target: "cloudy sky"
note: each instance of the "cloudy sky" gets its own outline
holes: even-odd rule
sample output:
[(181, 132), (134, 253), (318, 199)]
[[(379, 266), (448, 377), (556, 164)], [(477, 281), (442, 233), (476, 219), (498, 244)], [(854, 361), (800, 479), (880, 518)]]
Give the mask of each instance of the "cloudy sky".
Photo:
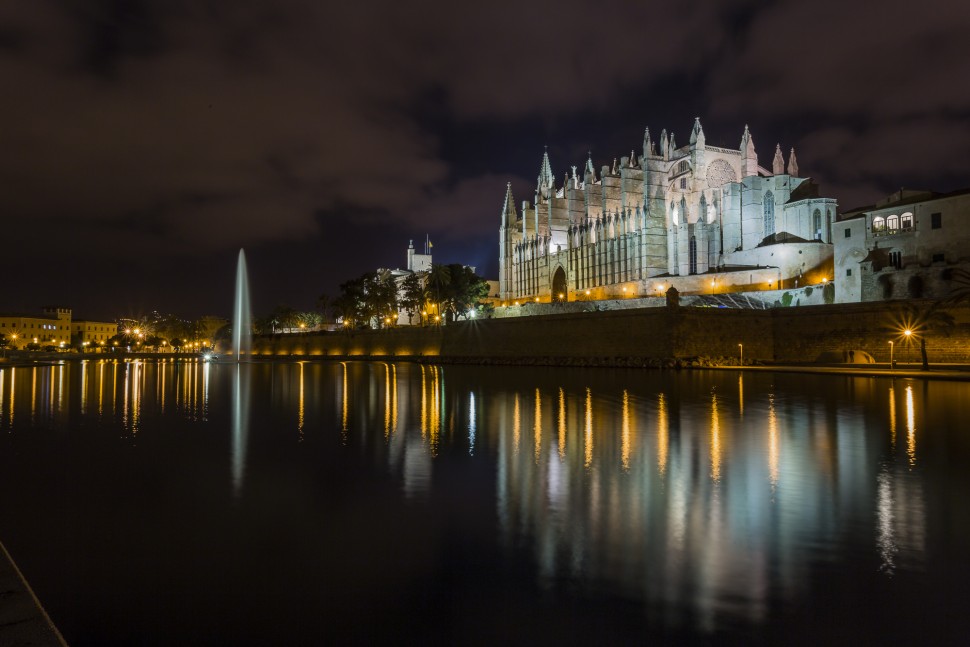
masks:
[(695, 115), (701, 118), (709, 144), (737, 147), (745, 124), (750, 124), (762, 165), (770, 166), (775, 143), (796, 148), (802, 174), (814, 177), (846, 209), (871, 202), (900, 186), (945, 191), (970, 186), (970, 9), (958, 2), (803, 0), (648, 1), (330, 2), (322, 0), (35, 0), (0, 3), (0, 74), (5, 90), (0, 105), (0, 311), (32, 311), (48, 303), (74, 307), (76, 317), (114, 317), (156, 310), (192, 316), (229, 313), (236, 253), (242, 246), (248, 255), (257, 315), (282, 304), (311, 309), (320, 293), (336, 294), (339, 283), (374, 268), (404, 266), (408, 239), (432, 238), (436, 262), (468, 263), (497, 279), (497, 231), (506, 181), (518, 200), (531, 199), (544, 145), (558, 178), (591, 151), (597, 167), (640, 147), (644, 128), (671, 130), (685, 144)]

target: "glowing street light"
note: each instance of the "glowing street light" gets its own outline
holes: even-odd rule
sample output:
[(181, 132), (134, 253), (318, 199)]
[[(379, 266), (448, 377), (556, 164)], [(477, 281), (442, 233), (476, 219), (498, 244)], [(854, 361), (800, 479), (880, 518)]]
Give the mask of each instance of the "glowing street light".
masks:
[(740, 343), (738, 344), (739, 348), (739, 362), (742, 367), (743, 365), (743, 345), (744, 344)]
[(890, 368), (891, 370), (894, 366), (894, 341), (889, 341), (890, 349)]

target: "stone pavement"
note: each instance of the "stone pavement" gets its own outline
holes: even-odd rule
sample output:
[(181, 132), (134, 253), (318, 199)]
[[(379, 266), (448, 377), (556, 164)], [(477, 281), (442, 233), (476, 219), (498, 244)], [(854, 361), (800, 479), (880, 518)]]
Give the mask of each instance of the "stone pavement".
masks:
[(67, 644), (44, 610), (4, 546), (0, 542), (0, 645), (5, 647), (18, 646), (66, 647)]

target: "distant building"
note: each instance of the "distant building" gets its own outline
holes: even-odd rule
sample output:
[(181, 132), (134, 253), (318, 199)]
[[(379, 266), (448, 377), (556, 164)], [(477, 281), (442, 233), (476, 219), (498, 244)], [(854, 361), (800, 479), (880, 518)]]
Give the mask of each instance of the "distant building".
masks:
[(970, 188), (944, 194), (901, 189), (875, 204), (842, 213), (834, 225), (836, 298), (840, 302), (874, 301), (896, 299), (945, 297), (950, 291), (952, 270), (956, 268), (970, 269)]
[(61, 348), (69, 346), (71, 342), (71, 310), (66, 308), (48, 307), (42, 310), (43, 315), (21, 314), (0, 314), (0, 333), (8, 339), (8, 347), (12, 349), (23, 349), (28, 345), (34, 343), (44, 346), (53, 346)]
[(833, 247), (831, 225), (836, 215), (836, 200), (820, 196), (817, 186), (808, 178), (800, 178), (794, 148), (786, 161), (777, 145), (771, 171), (759, 165), (752, 136), (745, 126), (738, 150), (708, 145), (699, 120), (695, 120), (687, 146), (677, 147), (672, 134), (662, 131), (658, 147), (647, 129), (640, 156), (633, 151), (596, 172), (591, 157), (580, 174), (574, 165), (557, 185), (548, 154), (543, 155), (533, 204), (525, 201), (518, 210), (508, 186), (501, 217), (500, 240), (500, 293), (502, 300), (570, 300), (582, 293), (594, 299), (628, 296), (650, 296), (675, 285), (682, 294), (710, 292), (713, 284), (720, 291), (766, 290), (821, 282), (831, 275)]
[(71, 345), (77, 348), (88, 348), (98, 350), (105, 347), (110, 339), (118, 333), (118, 323), (89, 320), (72, 320), (71, 325)]

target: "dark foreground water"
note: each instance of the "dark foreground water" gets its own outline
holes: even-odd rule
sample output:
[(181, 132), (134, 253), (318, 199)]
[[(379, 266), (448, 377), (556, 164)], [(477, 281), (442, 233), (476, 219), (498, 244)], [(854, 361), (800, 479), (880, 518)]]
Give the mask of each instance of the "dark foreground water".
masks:
[(0, 535), (71, 645), (318, 644), (341, 642), (571, 643), (597, 641), (825, 644), (877, 643), (958, 644), (970, 634), (970, 385), (962, 383), (733, 372), (492, 368), (383, 363), (258, 363), (250, 365), (95, 361), (0, 370)]

